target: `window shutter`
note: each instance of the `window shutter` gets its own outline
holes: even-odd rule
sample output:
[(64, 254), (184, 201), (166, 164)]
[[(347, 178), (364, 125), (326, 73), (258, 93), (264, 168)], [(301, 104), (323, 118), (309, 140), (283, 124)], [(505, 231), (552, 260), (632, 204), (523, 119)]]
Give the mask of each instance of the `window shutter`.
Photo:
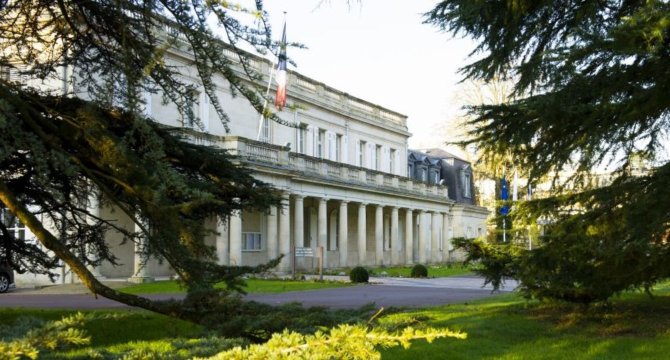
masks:
[(341, 150), (342, 154), (341, 155), (342, 163), (350, 163), (350, 161), (348, 155), (348, 139), (347, 135), (344, 135), (340, 138), (342, 139)]
[(306, 149), (305, 154), (307, 155), (314, 156), (315, 154), (314, 150), (316, 143), (315, 145), (314, 132), (314, 127), (310, 125), (307, 126), (306, 137), (307, 135), (306, 142)]
[(199, 94), (199, 115), (204, 131), (208, 131), (209, 127), (209, 99), (206, 93), (204, 91)]
[(366, 155), (367, 164), (367, 168), (370, 169), (374, 169), (375, 167), (375, 147), (376, 145), (372, 143), (368, 143), (367, 150), (366, 148), (367, 154)]
[(312, 149), (312, 156), (319, 156), (318, 152), (319, 140), (319, 128), (317, 127), (312, 127), (311, 131), (312, 143), (313, 144)]
[(361, 141), (359, 140), (357, 144), (359, 145), (357, 146), (356, 147), (356, 157), (353, 161), (357, 164), (356, 165), (360, 166), (364, 165), (360, 162), (361, 156)]
[(333, 161), (337, 160), (336, 147), (336, 138), (334, 133), (329, 131), (327, 133), (327, 137), (328, 159)]

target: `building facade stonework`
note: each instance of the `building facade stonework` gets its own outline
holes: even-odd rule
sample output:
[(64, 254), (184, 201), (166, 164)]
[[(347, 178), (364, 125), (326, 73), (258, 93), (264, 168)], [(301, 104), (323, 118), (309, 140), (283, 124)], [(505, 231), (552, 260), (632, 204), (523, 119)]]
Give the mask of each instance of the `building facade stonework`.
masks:
[[(216, 95), (231, 119), (228, 133), (202, 90), (193, 107), (202, 124), (186, 124), (172, 104), (163, 104), (161, 94), (145, 93), (146, 114), (164, 125), (185, 128), (191, 141), (226, 149), (252, 170), (256, 177), (283, 191), (282, 206), (272, 208), (265, 212), (241, 212), (224, 219), (208, 219), (209, 226), (217, 231), (205, 240), (216, 249), (220, 264), (257, 266), (284, 253), (278, 272), (289, 272), (293, 266), (290, 254), (293, 248), (311, 248), (316, 256), (322, 247), (325, 268), (334, 269), (356, 266), (399, 265), (456, 261), (449, 241), (454, 237), (482, 235), (470, 230), (485, 227), (487, 210), (469, 203), (456, 201), (449, 197), (449, 186), (417, 180), (408, 175), (408, 141), (407, 116), (352, 96), (294, 72), (290, 72), (288, 79), (288, 107), (277, 114), (292, 127), (261, 119), (258, 114), (244, 99), (232, 96), (223, 77), (216, 76)], [(173, 274), (168, 265), (153, 259), (143, 262), (137, 244), (121, 242), (121, 234), (109, 231), (107, 239), (120, 265), (103, 264), (94, 271), (107, 278), (125, 277), (138, 280)], [(182, 69), (184, 80), (202, 89), (188, 53), (173, 48), (166, 61)], [(135, 222), (110, 208), (97, 208), (100, 216), (115, 219), (131, 230)], [(271, 63), (253, 56), (250, 62), (259, 73), (269, 74)], [(317, 265), (316, 258), (298, 258), (295, 265), (300, 269), (311, 270)], [(62, 85), (78, 93), (71, 70)], [(61, 281), (69, 282), (68, 274), (65, 268)], [(98, 207), (99, 201), (93, 199), (88, 203)], [(40, 282), (36, 277), (25, 281)]]

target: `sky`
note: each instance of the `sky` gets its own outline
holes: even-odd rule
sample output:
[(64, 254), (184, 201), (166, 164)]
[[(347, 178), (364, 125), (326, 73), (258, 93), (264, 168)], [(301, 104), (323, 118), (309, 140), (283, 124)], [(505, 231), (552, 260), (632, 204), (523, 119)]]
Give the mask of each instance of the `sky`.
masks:
[(439, 147), (445, 140), (438, 130), (445, 122), (452, 121), (460, 111), (460, 106), (454, 98), (458, 82), (463, 78), (457, 70), (467, 63), (467, 56), (474, 48), (474, 43), (466, 39), (454, 39), (451, 35), (440, 32), (432, 25), (422, 24), (422, 14), (431, 9), (438, 1), (416, 0), (407, 1), (391, 0), (365, 0), (359, 1), (333, 0), (322, 2), (318, 0), (265, 0), (264, 6), (269, 15), (275, 38), (279, 40), (285, 10), (287, 25), (287, 37), (289, 42), (301, 42), (309, 49), (289, 49), (288, 55), (298, 66), (289, 68), (342, 91), (408, 116), (408, 128), (413, 135), (409, 141), (411, 148)]

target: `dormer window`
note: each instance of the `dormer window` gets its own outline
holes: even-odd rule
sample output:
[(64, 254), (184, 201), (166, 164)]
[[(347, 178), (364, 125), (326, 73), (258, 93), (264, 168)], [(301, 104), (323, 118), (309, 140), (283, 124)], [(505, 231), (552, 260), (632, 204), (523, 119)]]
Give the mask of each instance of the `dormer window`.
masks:
[(462, 191), (463, 197), (467, 198), (471, 198), (472, 196), (472, 190), (471, 186), (472, 180), (471, 176), (472, 176), (470, 169), (468, 166), (464, 166), (461, 170), (461, 179)]

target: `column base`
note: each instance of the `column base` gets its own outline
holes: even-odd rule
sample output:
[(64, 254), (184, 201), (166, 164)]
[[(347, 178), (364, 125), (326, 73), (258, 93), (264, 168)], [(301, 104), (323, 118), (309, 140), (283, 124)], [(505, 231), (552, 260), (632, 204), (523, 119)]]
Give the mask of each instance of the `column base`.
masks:
[(151, 277), (135, 276), (131, 277), (126, 280), (131, 283), (141, 284), (142, 283), (150, 283), (155, 281), (155, 278)]

